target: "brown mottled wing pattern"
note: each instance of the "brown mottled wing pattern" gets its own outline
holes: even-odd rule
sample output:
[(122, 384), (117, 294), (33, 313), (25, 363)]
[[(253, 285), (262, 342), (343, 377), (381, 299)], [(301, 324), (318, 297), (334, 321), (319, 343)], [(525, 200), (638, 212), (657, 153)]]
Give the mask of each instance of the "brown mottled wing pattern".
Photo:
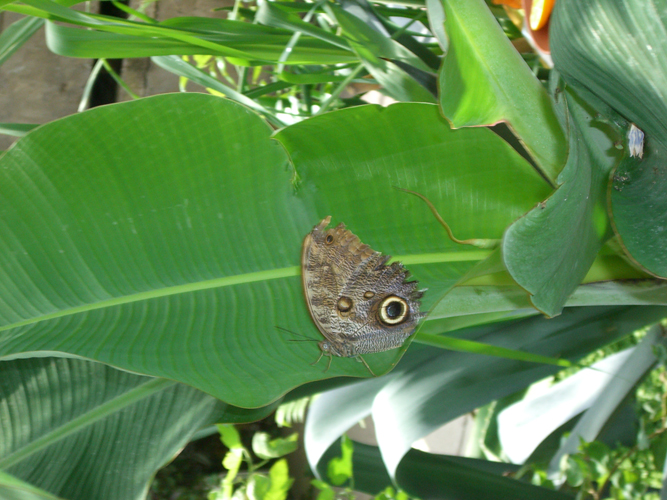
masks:
[[(379, 352), (399, 347), (414, 331), (423, 314), (419, 313), (421, 293), (416, 288), (417, 282), (405, 282), (410, 273), (399, 263), (385, 264), (391, 258), (373, 250), (341, 224), (331, 229), (325, 229), (331, 220), (327, 216), (304, 239), (302, 254), (302, 276), (304, 292), (311, 317), (322, 334), (330, 341), (332, 353), (341, 356), (355, 356), (359, 354)], [(381, 307), (391, 301), (391, 297), (400, 297), (406, 306), (406, 318), (399, 324), (392, 325), (381, 322)]]

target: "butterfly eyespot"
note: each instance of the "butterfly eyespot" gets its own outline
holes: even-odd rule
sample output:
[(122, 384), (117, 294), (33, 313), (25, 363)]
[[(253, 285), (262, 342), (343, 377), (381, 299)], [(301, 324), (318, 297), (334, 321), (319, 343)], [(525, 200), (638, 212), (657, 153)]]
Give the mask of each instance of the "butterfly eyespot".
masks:
[(370, 299), (374, 297), (375, 295), (375, 293), (371, 291), (368, 291), (364, 293), (363, 297), (367, 299)]
[(344, 297), (340, 297), (337, 303), (337, 307), (340, 312), (345, 312), (349, 311), (352, 307), (353, 306), (353, 302), (350, 298), (343, 296)]
[(334, 242), (334, 238), (333, 235), (330, 234), (325, 237), (325, 243), (330, 245), (331, 244)]
[(403, 299), (396, 296), (388, 296), (381, 302), (379, 310), (379, 318), (381, 322), (387, 325), (397, 325), (405, 321), (409, 315), (409, 304)]

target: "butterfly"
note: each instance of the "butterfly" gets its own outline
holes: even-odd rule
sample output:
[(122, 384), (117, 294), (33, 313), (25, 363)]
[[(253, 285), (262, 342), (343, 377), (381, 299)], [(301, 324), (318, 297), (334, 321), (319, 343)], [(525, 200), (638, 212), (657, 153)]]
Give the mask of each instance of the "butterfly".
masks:
[(342, 223), (333, 228), (327, 229), (331, 219), (331, 215), (323, 220), (304, 238), (301, 263), (303, 290), (311, 318), (325, 339), (319, 342), (321, 353), (315, 364), (324, 356), (329, 356), (328, 371), (333, 356), (358, 358), (373, 373), (361, 354), (380, 352), (400, 347), (415, 330), (418, 323), (426, 314), (419, 311), (423, 290), (417, 290), (417, 281), (407, 281), (409, 273), (399, 261), (387, 266), (390, 257), (372, 249), (346, 228)]

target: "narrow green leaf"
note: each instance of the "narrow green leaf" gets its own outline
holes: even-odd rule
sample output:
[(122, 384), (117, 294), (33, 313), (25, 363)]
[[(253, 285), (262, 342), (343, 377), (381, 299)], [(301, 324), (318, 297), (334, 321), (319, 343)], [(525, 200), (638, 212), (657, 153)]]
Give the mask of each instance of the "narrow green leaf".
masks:
[(17, 137), (21, 137), (25, 136), (28, 132), (40, 125), (36, 124), (9, 123), (0, 123), (0, 133), (8, 135)]
[(304, 84), (313, 84), (333, 82), (341, 82), (345, 80), (345, 76), (328, 73), (321, 74), (317, 73), (291, 73), (284, 71), (279, 74), (280, 80), (293, 84), (303, 85)]
[(169, 39), (173, 39), (229, 56), (234, 56), (244, 58), (250, 58), (245, 52), (230, 48), (218, 43), (212, 42), (196, 34), (156, 24), (131, 21), (113, 17), (89, 14), (64, 7), (51, 0), (25, 0), (22, 5), (11, 5), (6, 9), (55, 21), (60, 21), (119, 34), (132, 35), (148, 38), (159, 36)]
[[(431, 311), (429, 317), (431, 321), (424, 324), (420, 331), (426, 333), (445, 332), (465, 326), (471, 326), (479, 323), (463, 324), (459, 322), (472, 321), (498, 321), (506, 318), (511, 319), (515, 313), (535, 314), (536, 312), (527, 297), (524, 289), (516, 285), (490, 285), (476, 285), (458, 286), (453, 289)], [(578, 287), (567, 300), (565, 307), (584, 306), (645, 305), (667, 305), (667, 283), (661, 280), (650, 279), (628, 279), (624, 280), (584, 284)], [(484, 320), (483, 312), (489, 314), (489, 319)]]
[[(349, 44), (345, 38), (333, 34), (323, 29), (302, 20), (297, 16), (286, 11), (284, 6), (265, 0), (260, 1), (256, 16), (256, 21), (264, 25), (287, 29), (294, 32), (303, 33), (324, 41), (332, 45), (351, 52)], [(291, 63), (291, 54), (287, 62)]]
[(373, 55), (372, 59), (383, 58), (397, 60), (423, 71), (428, 72), (432, 69), (409, 50), (394, 40), (379, 32), (374, 29), (361, 19), (333, 3), (325, 4), (325, 9), (331, 16), (335, 18), (342, 30), (351, 42), (363, 47), (366, 52)]
[(427, 334), (419, 332), (416, 336), (415, 341), (427, 345), (455, 351), (481, 354), (509, 359), (518, 360), (535, 363), (547, 364), (564, 367), (571, 367), (572, 363), (563, 359), (556, 359), (520, 351), (469, 341), (462, 339)]
[(362, 61), (368, 71), (391, 97), (400, 102), (422, 102), (435, 103), (435, 97), (411, 75), (402, 69), (402, 65), (396, 64), (392, 60), (402, 63), (411, 68), (425, 72), (430, 72), (430, 68), (420, 59), (397, 42), (379, 33), (360, 19), (346, 11), (332, 4), (327, 4), (325, 7), (341, 26), (349, 40), (349, 44)]
[[(249, 61), (259, 61), (258, 65), (268, 62), (277, 62), (290, 36), (289, 32), (246, 23), (216, 19), (216, 23), (200, 23), (195, 20), (167, 23), (166, 21), (160, 25), (121, 27), (103, 25), (94, 27), (106, 31), (83, 30), (47, 21), (46, 28), (47, 44), (52, 52), (70, 57), (93, 58), (119, 58), (208, 54), (234, 57)], [(298, 64), (328, 64), (347, 63), (357, 61), (358, 57), (349, 51), (333, 47), (329, 44), (305, 36), (293, 52), (291, 61)], [(216, 47), (209, 45), (203, 47), (194, 40), (188, 39), (174, 39), (169, 36), (176, 29), (181, 33), (191, 32), (193, 36), (203, 36), (218, 43)], [(173, 29), (166, 29), (173, 25)]]
[(205, 72), (188, 63), (179, 57), (175, 56), (152, 57), (153, 62), (160, 67), (180, 76), (183, 76), (201, 85), (212, 89), (223, 94), (232, 100), (255, 110), (263, 115), (272, 123), (277, 126), (284, 126), (284, 124), (269, 111), (254, 100), (225, 85)]
[[(29, 39), (34, 35), (44, 23), (43, 19), (30, 17), (26, 17), (13, 23), (4, 29), (0, 34), (0, 66), (17, 50)], [(2, 6), (3, 2), (0, 2), (0, 7)]]

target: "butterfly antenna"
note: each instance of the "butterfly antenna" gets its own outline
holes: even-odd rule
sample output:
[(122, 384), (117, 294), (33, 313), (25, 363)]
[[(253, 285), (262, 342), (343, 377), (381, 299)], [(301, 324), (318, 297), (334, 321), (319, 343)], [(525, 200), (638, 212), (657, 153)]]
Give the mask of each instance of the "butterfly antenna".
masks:
[(313, 339), (302, 334), (298, 333), (292, 331), (279, 326), (276, 326), (277, 329), (290, 333), (290, 334), (298, 336), (303, 337), (302, 339), (288, 339), (288, 341), (296, 342), (301, 341), (307, 341), (316, 342), (320, 341), (317, 339)]

